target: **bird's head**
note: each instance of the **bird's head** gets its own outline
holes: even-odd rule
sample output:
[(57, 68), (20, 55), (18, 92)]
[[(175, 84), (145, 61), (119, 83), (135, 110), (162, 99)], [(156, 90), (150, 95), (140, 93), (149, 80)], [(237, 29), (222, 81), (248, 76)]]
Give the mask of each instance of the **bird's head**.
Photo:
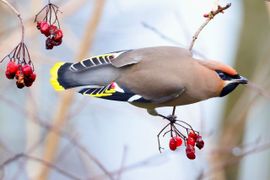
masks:
[(220, 89), (220, 91), (219, 96), (221, 97), (225, 96), (230, 93), (240, 84), (247, 84), (248, 82), (248, 80), (244, 77), (239, 75), (236, 70), (229, 66), (219, 62), (215, 61), (201, 61), (202, 64), (212, 70), (215, 71), (216, 74), (221, 81), (222, 86)]
[(234, 90), (239, 84), (247, 84), (248, 82), (248, 80), (244, 77), (239, 75), (238, 73), (234, 74), (230, 74), (225, 71), (225, 72), (221, 70), (216, 70), (217, 73), (219, 77), (224, 83), (223, 83), (224, 85), (222, 90), (220, 94), (220, 97), (222, 97), (228, 94)]

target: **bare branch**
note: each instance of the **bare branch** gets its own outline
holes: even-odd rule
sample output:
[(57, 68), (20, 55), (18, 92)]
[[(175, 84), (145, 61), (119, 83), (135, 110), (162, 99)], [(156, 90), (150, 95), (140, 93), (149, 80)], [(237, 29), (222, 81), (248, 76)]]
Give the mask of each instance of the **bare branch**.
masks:
[(82, 179), (78, 177), (77, 177), (69, 172), (66, 171), (51, 163), (42, 159), (28, 155), (23, 153), (20, 153), (6, 160), (5, 162), (0, 165), (0, 169), (2, 169), (6, 166), (22, 158), (24, 158), (38, 162), (45, 166), (46, 166), (55, 170), (65, 176), (71, 179), (78, 180)]
[(201, 32), (206, 26), (216, 15), (220, 13), (224, 13), (224, 10), (228, 9), (231, 5), (231, 3), (228, 3), (227, 5), (223, 7), (219, 6), (218, 5), (218, 9), (216, 11), (212, 11), (208, 14), (205, 16), (207, 16), (207, 20), (203, 23), (195, 33), (193, 37), (192, 41), (189, 48), (189, 51), (192, 51), (194, 45), (196, 40), (197, 40), (199, 35)]

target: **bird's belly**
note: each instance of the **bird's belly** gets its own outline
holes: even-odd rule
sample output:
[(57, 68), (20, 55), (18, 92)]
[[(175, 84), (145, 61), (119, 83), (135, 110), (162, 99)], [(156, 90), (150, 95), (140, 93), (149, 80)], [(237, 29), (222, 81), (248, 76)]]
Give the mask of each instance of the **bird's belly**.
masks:
[(201, 99), (195, 98), (188, 96), (190, 95), (184, 94), (180, 96), (179, 97), (169, 101), (161, 103), (141, 103), (137, 102), (131, 103), (133, 105), (139, 107), (148, 109), (152, 109), (160, 107), (172, 106), (176, 106), (192, 104), (200, 101), (204, 99)]

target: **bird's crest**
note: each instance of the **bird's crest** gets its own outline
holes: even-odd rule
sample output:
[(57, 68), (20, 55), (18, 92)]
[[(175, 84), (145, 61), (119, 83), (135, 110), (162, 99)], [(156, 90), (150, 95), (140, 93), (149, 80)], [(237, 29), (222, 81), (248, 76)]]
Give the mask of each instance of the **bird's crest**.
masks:
[(220, 62), (215, 61), (211, 60), (198, 60), (199, 63), (208, 68), (217, 71), (215, 70), (219, 70), (229, 75), (234, 76), (238, 74), (236, 70), (229, 66)]

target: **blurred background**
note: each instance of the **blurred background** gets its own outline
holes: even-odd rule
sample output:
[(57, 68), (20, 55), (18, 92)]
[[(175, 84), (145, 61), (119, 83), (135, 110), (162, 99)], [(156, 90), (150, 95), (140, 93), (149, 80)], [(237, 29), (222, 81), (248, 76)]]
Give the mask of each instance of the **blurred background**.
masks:
[[(17, 89), (14, 81), (7, 80), (4, 75), (7, 60), (0, 65), (0, 174), (2, 179), (36, 179), (40, 180), (53, 179), (63, 180), (68, 179), (121, 179), (125, 180), (152, 179), (188, 180), (197, 179), (270, 179), (270, 144), (268, 131), (270, 114), (270, 79), (270, 58), (269, 14), (267, 2), (250, 0), (235, 0), (226, 12), (215, 17), (200, 35), (194, 46), (194, 56), (202, 59), (206, 58), (220, 61), (235, 67), (240, 74), (250, 79), (251, 83), (246, 87), (240, 87), (227, 97), (211, 99), (203, 102), (177, 108), (176, 114), (181, 120), (185, 120), (201, 133), (205, 141), (205, 148), (197, 153), (197, 158), (192, 161), (186, 158), (184, 147), (172, 153), (168, 148), (168, 138), (162, 138), (162, 145), (166, 149), (164, 153), (159, 154), (156, 136), (166, 123), (160, 118), (149, 116), (146, 111), (124, 103), (84, 97), (71, 91), (56, 93), (49, 84), (49, 70), (56, 61), (67, 61), (74, 62), (87, 57), (117, 50), (166, 45), (177, 46), (188, 48), (194, 33), (205, 20), (202, 15), (216, 8), (217, 4), (224, 5), (229, 2), (225, 0), (169, 0), (165, 1), (159, 0), (68, 0), (55, 0), (51, 2), (59, 6), (61, 11), (59, 17), (64, 36), (63, 44), (51, 50), (45, 50), (45, 38), (37, 29), (33, 21), (36, 14), (48, 1), (24, 0), (8, 0), (21, 14), (26, 28), (25, 38), (37, 73), (37, 79), (31, 88)], [(6, 56), (20, 41), (21, 30), (15, 14), (1, 2), (0, 5), (0, 57)], [(159, 108), (159, 112), (166, 115), (171, 113), (171, 108)]]

